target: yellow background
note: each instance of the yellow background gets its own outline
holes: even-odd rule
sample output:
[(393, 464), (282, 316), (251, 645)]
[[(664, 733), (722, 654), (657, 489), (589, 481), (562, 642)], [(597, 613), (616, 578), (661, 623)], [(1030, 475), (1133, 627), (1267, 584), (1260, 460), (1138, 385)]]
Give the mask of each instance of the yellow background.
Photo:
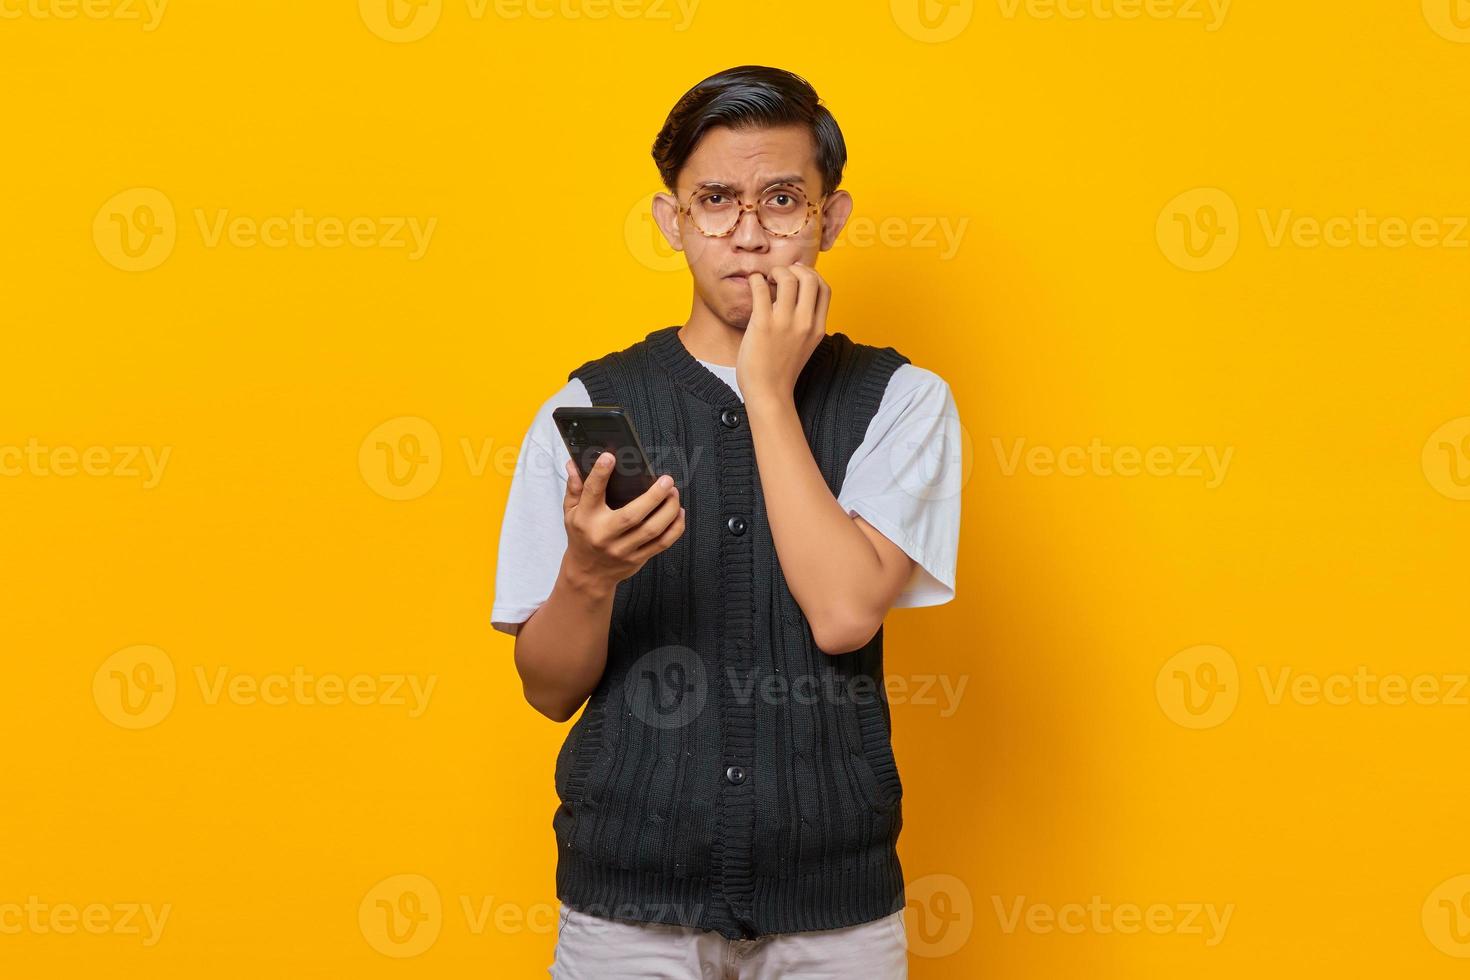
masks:
[[(893, 5), (702, 1), (686, 24), (670, 0), (605, 7), (476, 8), (461, 0), (398, 8), (399, 29), (372, 2), (171, 2), (150, 31), (109, 4), (0, 0), (0, 76), (6, 81), (0, 447), (146, 447), (171, 453), (155, 486), (115, 462), (68, 478), (31, 461), (0, 477), (0, 594), (6, 679), (0, 686), (0, 903), (170, 907), (162, 937), (0, 930), (0, 976), (434, 977), (542, 975), (554, 943), (553, 757), (565, 732), (522, 703), (507, 637), (489, 628), (500, 514), (531, 413), (583, 361), (687, 316), (689, 281), (634, 210), (659, 186), (647, 150), (669, 107), (696, 80), (735, 63), (779, 64), (810, 78), (844, 127), (857, 229), (819, 265), (835, 289), (829, 329), (897, 348), (951, 383), (970, 439), (957, 600), (888, 617), (889, 673), (966, 685), (956, 711), (915, 698), (894, 705), (915, 977), (1462, 976), (1470, 953), (1465, 706), (1467, 560), (1470, 277), (1465, 243), (1324, 246), (1272, 232), (1282, 216), (1434, 218), (1445, 240), (1465, 214), (1470, 10), (1437, 1), (1234, 3), (1220, 22), (1203, 3), (1072, 3), (1069, 18), (1036, 4)], [(427, 249), (209, 243), (198, 218), (291, 216), (436, 221)], [(1212, 447), (1233, 452), (1224, 480), (1004, 465), (1019, 439), (1028, 447)], [(1016, 900), (1053, 909), (1097, 903), (1232, 908), (1224, 935), (1003, 927)], [(428, 708), (209, 695), (198, 674), (265, 680), (299, 669), (314, 676), (433, 679)], [(1393, 705), (1270, 696), (1278, 677), (1351, 675), (1440, 678), (1438, 703)], [(166, 711), (133, 729), (108, 692), (149, 663)], [(113, 215), (161, 230), (154, 268), (125, 272)], [(374, 911), (410, 892), (420, 900), (421, 930), (402, 942), (379, 934)], [(1208, 657), (1225, 704), (1205, 728), (1181, 698)], [(417, 486), (387, 481), (377, 442), (418, 454)], [(1217, 228), (1220, 252), (1191, 257), (1174, 230)], [(175, 214), (138, 214), (135, 188), (155, 188)]]

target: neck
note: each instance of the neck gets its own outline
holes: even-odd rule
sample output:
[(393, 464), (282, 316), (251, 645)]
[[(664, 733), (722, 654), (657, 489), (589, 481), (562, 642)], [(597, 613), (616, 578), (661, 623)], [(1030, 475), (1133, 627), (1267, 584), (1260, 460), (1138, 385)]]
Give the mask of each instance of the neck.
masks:
[(727, 367), (736, 366), (744, 329), (729, 326), (713, 314), (696, 295), (689, 319), (678, 331), (678, 337), (690, 353), (698, 359)]

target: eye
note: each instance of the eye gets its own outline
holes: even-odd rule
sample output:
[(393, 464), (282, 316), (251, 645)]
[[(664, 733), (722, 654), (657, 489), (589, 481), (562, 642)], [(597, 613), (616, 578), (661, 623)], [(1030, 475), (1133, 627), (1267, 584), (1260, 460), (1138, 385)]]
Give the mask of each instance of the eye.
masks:
[(803, 204), (803, 199), (795, 192), (783, 190), (774, 190), (767, 195), (764, 201), (766, 207), (776, 211), (787, 212), (799, 209)]

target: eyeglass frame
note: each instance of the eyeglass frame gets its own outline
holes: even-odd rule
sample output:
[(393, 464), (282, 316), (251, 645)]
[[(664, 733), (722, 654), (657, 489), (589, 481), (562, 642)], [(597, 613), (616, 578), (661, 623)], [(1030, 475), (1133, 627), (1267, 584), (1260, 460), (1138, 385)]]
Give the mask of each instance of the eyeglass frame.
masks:
[[(795, 238), (804, 232), (813, 216), (822, 212), (825, 202), (831, 195), (825, 194), (816, 201), (808, 201), (806, 211), (801, 226), (794, 232), (783, 234), (771, 230), (763, 223), (758, 201), (747, 205), (739, 195), (725, 189), (737, 204), (737, 211), (731, 227), (725, 232), (714, 234), (705, 231), (692, 216), (692, 198), (702, 190), (714, 185), (706, 185), (692, 190), (689, 205), (679, 205), (676, 198), (676, 216), (688, 216), (693, 226), (703, 235), (708, 238), (723, 238), (733, 234), (739, 227), (745, 213), (754, 210), (759, 225), (769, 235), (780, 238)], [(780, 182), (765, 188), (761, 193), (783, 186)]]

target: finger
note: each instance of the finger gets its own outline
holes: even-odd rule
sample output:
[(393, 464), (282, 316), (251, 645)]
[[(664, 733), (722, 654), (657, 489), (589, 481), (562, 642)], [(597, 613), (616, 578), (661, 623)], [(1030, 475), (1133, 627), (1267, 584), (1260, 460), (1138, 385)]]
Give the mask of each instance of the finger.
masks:
[(617, 512), (625, 527), (630, 528), (635, 527), (643, 523), (650, 513), (667, 499), (677, 499), (678, 492), (671, 475), (666, 474), (659, 477), (651, 487), (621, 508)]
[(569, 512), (577, 504), (582, 488), (582, 481), (573, 460), (568, 459), (565, 464), (567, 475), (563, 506), (565, 512)]
[(606, 487), (612, 471), (614, 458), (612, 453), (604, 451), (599, 454), (590, 474), (584, 482), (582, 490), (582, 499), (594, 507), (606, 506), (605, 499)]
[(763, 325), (769, 322), (772, 306), (770, 287), (765, 277), (758, 273), (753, 273), (747, 277), (751, 288), (752, 306), (751, 325)]
[(626, 543), (630, 550), (636, 550), (660, 535), (677, 516), (681, 509), (679, 498), (672, 490), (669, 495), (660, 502), (657, 508), (628, 533)]
[(794, 262), (790, 270), (799, 283), (799, 291), (794, 310), (795, 318), (794, 322), (799, 325), (808, 326), (812, 324), (822, 281), (819, 275), (811, 268)]
[(642, 562), (661, 552), (666, 550), (681, 536), (685, 529), (687, 521), (687, 511), (681, 507), (676, 518), (669, 525), (661, 535), (641, 548), (631, 556), (631, 560)]
[(814, 314), (813, 326), (822, 333), (826, 333), (826, 325), (832, 289), (826, 281), (822, 280)]
[(772, 269), (770, 275), (775, 280), (777, 289), (772, 309), (773, 322), (784, 324), (791, 324), (801, 283), (788, 267), (779, 266)]

